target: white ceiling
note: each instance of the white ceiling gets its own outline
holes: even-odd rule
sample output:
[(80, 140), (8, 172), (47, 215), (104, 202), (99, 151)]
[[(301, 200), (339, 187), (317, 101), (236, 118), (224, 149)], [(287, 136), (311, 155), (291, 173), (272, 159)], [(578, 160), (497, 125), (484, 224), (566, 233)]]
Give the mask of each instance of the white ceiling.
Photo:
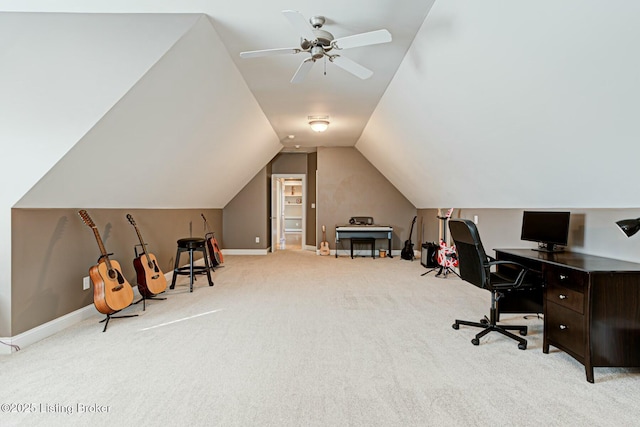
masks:
[[(140, 0), (33, 0), (16, 1), (0, 0), (0, 11), (112, 13), (207, 13), (230, 55), (278, 136), (286, 149), (299, 145), (301, 150), (319, 146), (354, 146), (381, 97), (394, 75), (435, 0), (379, 0), (375, 1), (359, 0), (344, 1), (326, 0), (322, 2), (273, 0), (208, 1), (196, 0), (172, 0), (160, 2)], [(280, 12), (289, 9), (297, 10), (306, 17), (321, 15), (327, 18), (323, 28), (337, 38), (385, 28), (393, 35), (390, 43), (344, 50), (341, 54), (372, 70), (375, 74), (369, 79), (361, 80), (331, 63), (325, 64), (318, 60), (302, 84), (291, 84), (290, 80), (301, 62), (308, 57), (308, 53), (249, 59), (241, 59), (238, 54), (243, 51), (276, 48), (299, 47), (299, 34)], [(323, 134), (312, 132), (307, 123), (308, 115), (329, 115), (331, 124), (329, 130)]]

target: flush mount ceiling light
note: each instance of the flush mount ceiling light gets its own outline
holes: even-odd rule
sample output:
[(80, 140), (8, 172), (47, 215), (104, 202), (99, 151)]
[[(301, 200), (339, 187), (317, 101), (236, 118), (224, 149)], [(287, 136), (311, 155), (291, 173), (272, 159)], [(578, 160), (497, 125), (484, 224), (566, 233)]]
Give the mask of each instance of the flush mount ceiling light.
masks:
[(309, 124), (314, 132), (322, 132), (326, 131), (329, 125), (329, 117), (327, 116), (308, 116)]

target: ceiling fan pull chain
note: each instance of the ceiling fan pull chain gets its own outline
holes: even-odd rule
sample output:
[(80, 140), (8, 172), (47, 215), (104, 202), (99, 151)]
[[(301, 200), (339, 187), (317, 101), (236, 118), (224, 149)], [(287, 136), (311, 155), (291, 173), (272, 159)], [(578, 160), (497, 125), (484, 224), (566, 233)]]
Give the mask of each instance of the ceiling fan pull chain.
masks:
[(324, 74), (326, 77), (326, 68), (327, 60), (325, 55), (324, 60)]

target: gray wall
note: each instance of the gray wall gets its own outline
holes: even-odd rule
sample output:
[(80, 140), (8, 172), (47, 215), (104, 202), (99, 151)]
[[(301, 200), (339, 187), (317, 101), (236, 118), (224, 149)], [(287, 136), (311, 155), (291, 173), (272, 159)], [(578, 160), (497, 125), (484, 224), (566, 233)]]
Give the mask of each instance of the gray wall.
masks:
[[(280, 153), (263, 170), (258, 173), (224, 209), (224, 226), (226, 239), (224, 249), (268, 249), (271, 245), (271, 224), (269, 220), (271, 213), (271, 174), (307, 174), (307, 195), (306, 206), (307, 210), (306, 233), (306, 246), (316, 246), (315, 209), (310, 206), (316, 203), (316, 171), (317, 157), (316, 153)], [(255, 244), (255, 237), (260, 237), (260, 244)]]
[[(270, 171), (265, 167), (223, 208), (223, 233), (226, 237), (222, 249), (265, 249), (269, 247), (270, 231), (268, 220), (270, 213), (269, 201), (270, 187)], [(260, 243), (255, 242), (256, 237), (260, 237)]]
[(317, 152), (308, 154), (307, 159), (307, 191), (306, 210), (307, 214), (306, 221), (306, 242), (307, 246), (312, 246), (319, 247), (316, 234), (316, 209), (315, 207), (317, 203), (316, 196), (316, 189), (317, 181), (316, 177), (317, 165)]
[[(554, 208), (545, 210), (570, 211), (571, 215), (569, 240), (567, 249), (576, 252), (621, 259), (640, 263), (640, 236), (626, 237), (615, 224), (616, 220), (640, 217), (640, 209), (589, 209), (567, 208)], [(493, 249), (500, 248), (535, 248), (535, 243), (520, 240), (520, 235), (522, 220), (522, 211), (534, 208), (488, 209), (461, 208), (454, 211), (452, 217), (471, 219), (478, 215), (478, 228), (487, 254), (493, 255)], [(421, 242), (438, 241), (438, 227), (437, 210), (431, 209), (420, 209), (418, 213)]]
[[(96, 264), (100, 253), (94, 234), (78, 215), (78, 209), (12, 209), (12, 320), (10, 330), (0, 330), (0, 336), (11, 336), (16, 335), (93, 303), (93, 290), (82, 290), (82, 278), (88, 275), (89, 268)], [(200, 215), (204, 215), (217, 238), (222, 240), (222, 211), (218, 209), (87, 209), (101, 236), (107, 251), (114, 254), (110, 259), (118, 261), (126, 278), (133, 287), (136, 283), (136, 275), (133, 266), (134, 246), (139, 243), (135, 230), (124, 216), (128, 213), (132, 215), (150, 252), (158, 259), (160, 269), (165, 273), (172, 271), (175, 259), (177, 239), (190, 236), (190, 228), (193, 236), (205, 236), (204, 222)], [(183, 255), (181, 265), (188, 259)]]
[[(409, 236), (411, 222), (417, 211), (415, 207), (373, 166), (355, 149), (350, 147), (338, 148), (320, 147), (318, 151), (318, 233), (321, 233), (321, 226), (326, 225), (328, 242), (331, 249), (335, 249), (335, 226), (347, 224), (351, 216), (373, 216), (375, 224), (390, 225), (394, 228), (392, 248), (398, 251)], [(378, 243), (378, 247), (386, 247), (383, 243)], [(414, 229), (414, 241), (417, 233)]]

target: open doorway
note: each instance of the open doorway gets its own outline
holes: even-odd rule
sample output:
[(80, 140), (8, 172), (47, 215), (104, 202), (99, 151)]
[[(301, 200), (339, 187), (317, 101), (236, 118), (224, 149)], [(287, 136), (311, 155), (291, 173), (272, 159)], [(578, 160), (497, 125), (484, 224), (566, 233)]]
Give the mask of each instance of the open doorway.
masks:
[(306, 245), (305, 231), (306, 223), (306, 174), (272, 174), (271, 225), (271, 251), (284, 250), (302, 250)]

